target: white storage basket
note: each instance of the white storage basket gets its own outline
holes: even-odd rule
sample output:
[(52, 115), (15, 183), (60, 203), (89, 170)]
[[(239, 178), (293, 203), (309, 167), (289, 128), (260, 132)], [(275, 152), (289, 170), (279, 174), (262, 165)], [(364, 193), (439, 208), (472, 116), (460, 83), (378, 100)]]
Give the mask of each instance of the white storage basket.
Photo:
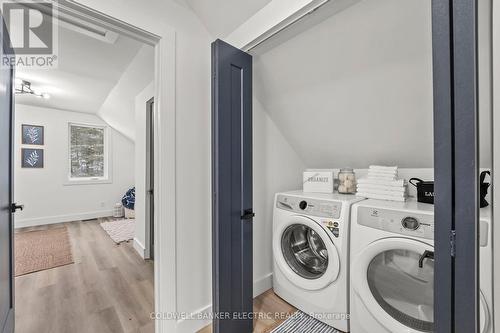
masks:
[(118, 218), (123, 217), (124, 215), (123, 205), (120, 203), (116, 203), (114, 209), (113, 213), (113, 217)]

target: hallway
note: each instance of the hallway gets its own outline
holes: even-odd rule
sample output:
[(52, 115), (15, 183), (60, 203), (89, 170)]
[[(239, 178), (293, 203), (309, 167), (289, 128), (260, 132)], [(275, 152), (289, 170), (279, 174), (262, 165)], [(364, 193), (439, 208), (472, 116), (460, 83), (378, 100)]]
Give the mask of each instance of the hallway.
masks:
[(17, 231), (19, 232), (60, 227), (64, 225), (68, 228), (72, 245), (74, 264), (64, 266), (20, 276), (15, 279), (16, 287), (15, 304), (16, 318), (16, 333), (75, 333), (138, 332), (142, 333), (154, 332), (154, 323), (149, 317), (154, 308), (154, 277), (153, 262), (142, 260), (132, 246), (132, 242), (116, 245), (102, 229), (99, 225), (100, 220), (64, 223), (32, 228), (24, 228)]

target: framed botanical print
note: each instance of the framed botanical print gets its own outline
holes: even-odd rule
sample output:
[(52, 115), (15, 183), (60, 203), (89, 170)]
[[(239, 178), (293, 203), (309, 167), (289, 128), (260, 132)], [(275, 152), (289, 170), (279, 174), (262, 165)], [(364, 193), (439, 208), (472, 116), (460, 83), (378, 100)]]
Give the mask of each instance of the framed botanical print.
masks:
[(22, 144), (31, 145), (44, 145), (44, 126), (23, 124), (22, 127)]
[(44, 166), (44, 149), (22, 148), (21, 151), (22, 164), (22, 168), (43, 168)]

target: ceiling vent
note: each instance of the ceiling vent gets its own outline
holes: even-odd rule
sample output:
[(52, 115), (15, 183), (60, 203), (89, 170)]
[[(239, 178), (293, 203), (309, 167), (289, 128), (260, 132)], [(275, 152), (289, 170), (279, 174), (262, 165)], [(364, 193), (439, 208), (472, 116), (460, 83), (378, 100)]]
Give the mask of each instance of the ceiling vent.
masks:
[[(116, 32), (105, 28), (99, 25), (94, 24), (83, 18), (80, 18), (73, 14), (73, 12), (61, 6), (53, 6), (58, 9), (56, 10), (57, 19), (53, 22), (63, 28), (68, 29), (110, 44), (114, 44), (120, 35)], [(52, 15), (45, 6), (35, 3), (24, 3), (23, 5), (27, 7), (36, 9), (45, 15)]]
[(96, 39), (107, 43), (114, 44), (117, 40), (119, 35), (117, 33), (92, 24), (79, 19), (62, 14), (59, 14), (58, 19), (55, 21), (60, 27), (68, 29)]

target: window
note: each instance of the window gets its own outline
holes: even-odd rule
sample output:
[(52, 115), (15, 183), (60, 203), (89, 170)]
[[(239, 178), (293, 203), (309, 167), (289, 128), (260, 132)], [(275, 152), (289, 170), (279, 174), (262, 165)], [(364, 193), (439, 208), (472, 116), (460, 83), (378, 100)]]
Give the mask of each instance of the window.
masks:
[(109, 181), (109, 169), (107, 129), (105, 126), (99, 126), (69, 123), (69, 183), (91, 183)]

